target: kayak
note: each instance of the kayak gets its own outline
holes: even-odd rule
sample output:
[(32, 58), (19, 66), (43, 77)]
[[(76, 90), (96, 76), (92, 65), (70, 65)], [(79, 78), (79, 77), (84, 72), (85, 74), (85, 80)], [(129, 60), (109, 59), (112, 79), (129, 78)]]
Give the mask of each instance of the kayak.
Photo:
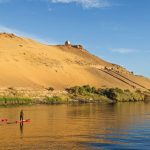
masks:
[(17, 123), (25, 123), (30, 122), (30, 119), (25, 119), (27, 120), (17, 121), (15, 122)]
[(7, 119), (0, 119), (0, 122), (7, 122), (9, 120)]
[(20, 121), (8, 121), (8, 119), (0, 119), (1, 124), (2, 123), (11, 124), (24, 123), (28, 123), (32, 120), (28, 119)]

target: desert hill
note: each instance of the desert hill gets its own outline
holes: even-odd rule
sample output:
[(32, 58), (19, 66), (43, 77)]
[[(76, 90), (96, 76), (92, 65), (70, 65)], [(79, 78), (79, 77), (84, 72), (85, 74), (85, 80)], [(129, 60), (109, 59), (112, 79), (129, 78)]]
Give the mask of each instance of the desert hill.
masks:
[(112, 64), (101, 59), (91, 54), (87, 51), (80, 45), (71, 45), (71, 44), (51, 46), (42, 44), (30, 39), (19, 37), (13, 34), (1, 33), (0, 36), (0, 87), (3, 88), (13, 87), (34, 88), (39, 88), (52, 87), (55, 89), (62, 89), (73, 86), (78, 85), (87, 85), (87, 84), (98, 87), (118, 87), (124, 89), (141, 89), (143, 90), (150, 89), (150, 80), (144, 77), (135, 75), (118, 65)]

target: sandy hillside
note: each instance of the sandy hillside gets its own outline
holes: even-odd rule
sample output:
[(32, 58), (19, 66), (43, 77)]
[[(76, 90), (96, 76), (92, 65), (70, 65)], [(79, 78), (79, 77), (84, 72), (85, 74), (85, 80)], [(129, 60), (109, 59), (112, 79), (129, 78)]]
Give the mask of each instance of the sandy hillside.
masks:
[(63, 45), (57, 46), (51, 46), (42, 44), (32, 40), (16, 36), (12, 34), (1, 33), (0, 36), (0, 87), (12, 87), (35, 88), (39, 88), (52, 87), (56, 89), (62, 89), (73, 86), (78, 85), (82, 85), (89, 84), (93, 86), (100, 87), (117, 87), (125, 89), (150, 89), (150, 80), (144, 77), (136, 76), (129, 72), (125, 69), (117, 65), (112, 64), (105, 61), (91, 54), (80, 46), (73, 46), (69, 45), (67, 46)]

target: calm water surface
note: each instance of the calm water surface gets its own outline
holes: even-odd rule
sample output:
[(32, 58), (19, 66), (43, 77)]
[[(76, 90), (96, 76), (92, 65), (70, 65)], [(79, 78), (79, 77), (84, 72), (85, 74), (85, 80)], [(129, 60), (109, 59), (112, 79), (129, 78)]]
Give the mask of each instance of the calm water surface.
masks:
[(26, 123), (22, 126), (19, 124), (8, 124), (0, 123), (0, 150), (31, 150), (86, 150), (107, 150), (133, 149), (131, 150), (138, 149), (150, 149), (150, 104), (142, 103), (122, 103), (115, 105), (100, 105), (96, 104), (76, 105), (59, 105), (47, 106), (43, 105), (35, 106), (13, 107), (8, 107), (6, 108), (0, 107), (0, 118), (7, 118), (11, 121), (18, 120), (20, 110), (23, 109), (26, 117), (31, 119), (31, 123)]

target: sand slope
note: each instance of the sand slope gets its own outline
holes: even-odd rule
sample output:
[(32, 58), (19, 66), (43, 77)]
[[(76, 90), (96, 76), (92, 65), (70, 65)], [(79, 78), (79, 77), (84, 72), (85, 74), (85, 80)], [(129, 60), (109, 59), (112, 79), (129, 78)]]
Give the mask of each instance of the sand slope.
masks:
[(136, 76), (129, 72), (125, 69), (117, 65), (112, 64), (105, 61), (91, 54), (87, 51), (79, 47), (67, 46), (59, 45), (61, 46), (51, 46), (42, 44), (32, 40), (16, 36), (12, 34), (1, 33), (0, 36), (0, 87), (11, 87), (38, 88), (53, 87), (56, 89), (62, 89), (73, 86), (78, 85), (82, 85), (89, 84), (98, 87), (119, 87), (125, 89), (150, 89), (150, 80), (140, 76)]

